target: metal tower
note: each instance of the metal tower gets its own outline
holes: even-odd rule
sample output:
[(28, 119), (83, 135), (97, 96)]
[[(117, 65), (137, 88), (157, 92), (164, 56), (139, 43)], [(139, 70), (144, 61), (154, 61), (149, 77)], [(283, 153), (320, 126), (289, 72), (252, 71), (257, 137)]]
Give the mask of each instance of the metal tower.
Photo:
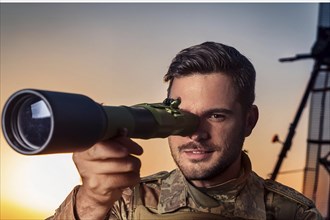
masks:
[(319, 13), (317, 35), (317, 39), (310, 54), (299, 54), (292, 58), (288, 58), (280, 59), (281, 62), (292, 61), (309, 58), (313, 58), (315, 62), (311, 75), (304, 94), (293, 122), (291, 123), (287, 137), (284, 143), (276, 165), (270, 179), (275, 180), (284, 159), (291, 146), (295, 131), (304, 108), (311, 93), (311, 98), (309, 120), (309, 125), (307, 145), (306, 164), (304, 171), (303, 193), (315, 202), (317, 208), (326, 219), (330, 219), (330, 130), (330, 3), (320, 3), (319, 8)]

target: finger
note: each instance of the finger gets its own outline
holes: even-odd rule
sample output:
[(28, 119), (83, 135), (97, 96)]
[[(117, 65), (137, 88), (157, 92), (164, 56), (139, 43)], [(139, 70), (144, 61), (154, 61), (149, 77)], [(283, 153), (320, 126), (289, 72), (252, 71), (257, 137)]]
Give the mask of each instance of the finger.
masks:
[(117, 158), (105, 160), (97, 161), (99, 162), (91, 161), (87, 161), (83, 164), (81, 164), (80, 169), (81, 172), (86, 170), (87, 171), (83, 174), (86, 175), (86, 172), (94, 175), (107, 174), (111, 175), (112, 174), (127, 173), (132, 172), (139, 173), (140, 171), (141, 165), (141, 161), (137, 158), (131, 155), (127, 157), (122, 159), (121, 158)]
[(90, 148), (84, 151), (80, 152), (75, 152), (73, 156), (77, 156), (82, 159), (87, 160), (93, 161), (100, 160), (104, 160), (112, 158), (121, 158), (125, 157), (129, 155), (129, 153), (128, 149), (124, 146), (122, 146), (119, 142), (111, 140), (109, 140), (105, 141), (99, 142)]
[(138, 144), (131, 139), (123, 136), (121, 136), (114, 139), (113, 140), (118, 142), (122, 145), (125, 146), (130, 154), (138, 155), (142, 155), (143, 153), (143, 148)]
[(128, 137), (128, 129), (126, 128), (119, 128), (118, 132), (118, 136), (121, 136)]

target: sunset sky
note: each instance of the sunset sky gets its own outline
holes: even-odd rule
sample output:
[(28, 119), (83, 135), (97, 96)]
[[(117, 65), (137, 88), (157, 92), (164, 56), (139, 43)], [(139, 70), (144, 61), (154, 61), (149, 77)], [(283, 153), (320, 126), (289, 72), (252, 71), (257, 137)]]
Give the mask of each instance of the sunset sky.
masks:
[[(260, 119), (251, 137), (247, 139), (244, 148), (248, 151), (253, 163), (253, 169), (261, 176), (265, 178), (272, 172), (282, 146), (270, 143), (273, 135), (277, 134), (284, 140), (297, 109), (312, 70), (313, 60), (307, 60), (291, 63), (279, 63), (278, 58), (292, 56), (298, 53), (308, 53), (315, 41), (317, 25), (318, 3), (251, 4), (233, 3), (157, 3), (63, 4), (1, 4), (1, 111), (7, 98), (16, 91), (25, 88), (33, 88), (85, 94), (96, 101), (112, 105), (130, 105), (147, 102), (160, 102), (165, 98), (167, 85), (162, 80), (172, 58), (183, 48), (206, 41), (215, 41), (234, 46), (252, 61), (257, 71), (256, 102), (260, 111)], [(71, 154), (39, 156), (23, 156), (13, 151), (6, 143), (1, 132), (1, 219), (44, 218), (52, 214), (76, 184), (80, 184), (80, 178), (71, 159)], [(142, 177), (161, 170), (169, 170), (175, 167), (169, 152), (166, 139), (155, 139), (151, 140), (135, 140), (144, 147), (145, 152), (142, 158)], [(308, 112), (307, 106), (299, 124), (292, 148), (284, 162), (281, 171), (303, 169), (305, 164)], [(277, 180), (301, 191), (303, 172), (280, 175)]]

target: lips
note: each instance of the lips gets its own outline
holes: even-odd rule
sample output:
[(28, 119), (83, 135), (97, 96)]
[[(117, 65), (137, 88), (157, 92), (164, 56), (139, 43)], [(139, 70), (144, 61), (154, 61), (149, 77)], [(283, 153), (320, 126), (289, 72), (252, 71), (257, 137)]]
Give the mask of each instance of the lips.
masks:
[(183, 152), (187, 153), (200, 154), (210, 153), (214, 151), (208, 150), (198, 150), (194, 149), (192, 150), (184, 150)]
[(195, 163), (207, 160), (211, 158), (216, 149), (215, 147), (209, 144), (203, 144), (193, 142), (189, 142), (189, 143), (182, 145), (178, 147), (179, 154), (181, 154), (182, 158), (186, 158), (186, 159)]
[(187, 149), (182, 151), (182, 155), (189, 160), (193, 161), (194, 162), (198, 162), (203, 161), (208, 159), (212, 156), (213, 150), (193, 149)]

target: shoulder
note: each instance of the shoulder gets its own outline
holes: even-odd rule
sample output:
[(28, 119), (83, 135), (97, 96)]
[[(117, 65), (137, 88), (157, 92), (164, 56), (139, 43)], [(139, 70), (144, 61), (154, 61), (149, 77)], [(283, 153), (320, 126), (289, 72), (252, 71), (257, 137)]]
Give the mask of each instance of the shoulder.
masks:
[(157, 192), (157, 194), (159, 194), (161, 190), (161, 188), (167, 188), (175, 183), (177, 184), (173, 178), (174, 176), (175, 178), (178, 174), (177, 170), (176, 169), (169, 172), (167, 171), (163, 171), (156, 173), (152, 175), (141, 178), (140, 184), (139, 185), (140, 189), (144, 189), (144, 191), (156, 190)]
[(134, 187), (129, 187), (124, 189), (122, 193), (122, 198), (115, 203), (112, 209), (111, 214), (112, 217), (120, 219), (129, 219), (129, 217), (132, 213), (132, 211), (136, 205), (140, 204), (144, 205), (150, 209), (156, 209), (158, 204), (158, 198), (160, 191), (160, 187), (162, 180), (166, 179), (171, 173), (166, 171), (162, 171), (157, 173), (147, 176), (141, 178), (140, 183)]
[(151, 210), (156, 210), (158, 205), (160, 193), (161, 193), (161, 187), (164, 181), (167, 181), (173, 172), (161, 171), (163, 172), (159, 172), (152, 175), (141, 178), (140, 185), (135, 188), (135, 192), (136, 192), (134, 196), (136, 201), (136, 204), (141, 203), (146, 207)]
[(264, 184), (266, 191), (274, 193), (274, 197), (278, 197), (278, 199), (282, 200), (286, 200), (289, 202), (296, 203), (294, 204), (300, 205), (307, 209), (315, 207), (314, 202), (302, 194), (292, 188), (291, 188), (280, 183), (272, 180), (266, 179), (268, 180), (265, 180)]
[(160, 187), (159, 186), (162, 180), (166, 178), (170, 173), (166, 171), (162, 171), (148, 176), (142, 177), (139, 184), (136, 186), (132, 188), (130, 187), (125, 188), (123, 191), (122, 197), (125, 203), (129, 203), (133, 195), (135, 190), (139, 188), (145, 191), (148, 191), (148, 188), (156, 189)]

